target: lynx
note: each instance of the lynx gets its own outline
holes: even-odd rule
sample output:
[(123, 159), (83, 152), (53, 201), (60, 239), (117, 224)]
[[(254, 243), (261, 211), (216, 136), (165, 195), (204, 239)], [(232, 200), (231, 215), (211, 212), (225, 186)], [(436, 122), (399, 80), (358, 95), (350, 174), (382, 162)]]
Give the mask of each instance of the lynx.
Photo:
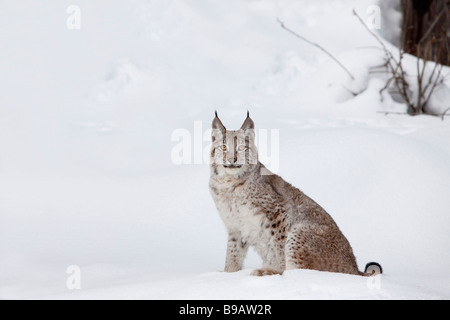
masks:
[(255, 143), (255, 125), (249, 114), (240, 129), (236, 131), (227, 130), (216, 113), (212, 126), (211, 171), (209, 187), (217, 209), (227, 229), (228, 237), (225, 272), (236, 272), (241, 270), (249, 247), (253, 247), (263, 260), (262, 269), (254, 270), (251, 275), (261, 276), (281, 274), (286, 270), (295, 269), (306, 269), (366, 276), (383, 272), (379, 263), (368, 263), (364, 272), (359, 271), (353, 251), (349, 243), (329, 214), (320, 206), (310, 198), (277, 175), (271, 173), (258, 159), (258, 153)]

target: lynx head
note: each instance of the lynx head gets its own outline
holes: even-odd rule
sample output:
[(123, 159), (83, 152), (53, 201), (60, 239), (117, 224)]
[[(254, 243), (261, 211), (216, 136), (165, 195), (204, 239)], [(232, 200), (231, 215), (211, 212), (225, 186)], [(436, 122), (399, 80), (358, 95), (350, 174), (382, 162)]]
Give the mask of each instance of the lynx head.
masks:
[(236, 131), (227, 130), (218, 117), (217, 112), (212, 124), (212, 138), (211, 161), (211, 165), (216, 175), (225, 175), (242, 176), (254, 169), (258, 163), (258, 154), (255, 142), (255, 136), (254, 123), (247, 112), (247, 117), (240, 129)]

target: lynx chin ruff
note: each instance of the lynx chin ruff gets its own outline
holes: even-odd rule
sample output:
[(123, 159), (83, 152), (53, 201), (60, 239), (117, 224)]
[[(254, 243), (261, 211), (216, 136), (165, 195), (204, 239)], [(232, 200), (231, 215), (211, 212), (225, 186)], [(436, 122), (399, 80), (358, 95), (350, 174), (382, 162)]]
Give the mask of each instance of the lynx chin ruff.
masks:
[(255, 141), (254, 122), (248, 115), (241, 128), (235, 132), (227, 130), (218, 117), (217, 112), (212, 124), (211, 173), (209, 186), (218, 211), (228, 231), (228, 241), (225, 268), (225, 272), (235, 272), (241, 270), (248, 248), (252, 245), (263, 261), (263, 267), (252, 273), (258, 276), (280, 274), (289, 269), (307, 269), (367, 276), (382, 273), (381, 266), (376, 263), (368, 263), (364, 272), (358, 271), (357, 263), (350, 244), (329, 214), (313, 200), (278, 176), (269, 172), (259, 161)]

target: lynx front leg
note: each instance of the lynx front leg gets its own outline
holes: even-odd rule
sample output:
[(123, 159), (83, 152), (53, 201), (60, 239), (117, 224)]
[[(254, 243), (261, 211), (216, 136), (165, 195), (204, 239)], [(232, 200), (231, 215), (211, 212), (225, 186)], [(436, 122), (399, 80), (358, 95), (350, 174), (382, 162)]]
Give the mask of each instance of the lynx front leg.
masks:
[(248, 244), (241, 239), (241, 237), (235, 234), (230, 234), (228, 239), (227, 250), (226, 260), (225, 267), (225, 272), (236, 272), (242, 270), (244, 260), (248, 250)]
[(277, 237), (273, 237), (268, 241), (269, 245), (264, 248), (264, 250), (259, 249), (258, 252), (263, 260), (263, 268), (252, 271), (252, 275), (259, 276), (282, 275), (285, 269), (286, 265), (285, 261), (284, 244), (284, 237), (279, 236)]

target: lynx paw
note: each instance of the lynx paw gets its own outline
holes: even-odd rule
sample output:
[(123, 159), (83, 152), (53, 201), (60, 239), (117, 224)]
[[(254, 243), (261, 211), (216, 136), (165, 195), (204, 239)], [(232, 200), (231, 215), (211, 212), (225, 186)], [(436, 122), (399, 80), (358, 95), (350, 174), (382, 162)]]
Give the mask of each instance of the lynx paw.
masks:
[(283, 271), (280, 271), (268, 268), (261, 268), (263, 269), (258, 269), (254, 270), (251, 274), (253, 276), (257, 276), (261, 277), (264, 276), (281, 275), (283, 274)]

